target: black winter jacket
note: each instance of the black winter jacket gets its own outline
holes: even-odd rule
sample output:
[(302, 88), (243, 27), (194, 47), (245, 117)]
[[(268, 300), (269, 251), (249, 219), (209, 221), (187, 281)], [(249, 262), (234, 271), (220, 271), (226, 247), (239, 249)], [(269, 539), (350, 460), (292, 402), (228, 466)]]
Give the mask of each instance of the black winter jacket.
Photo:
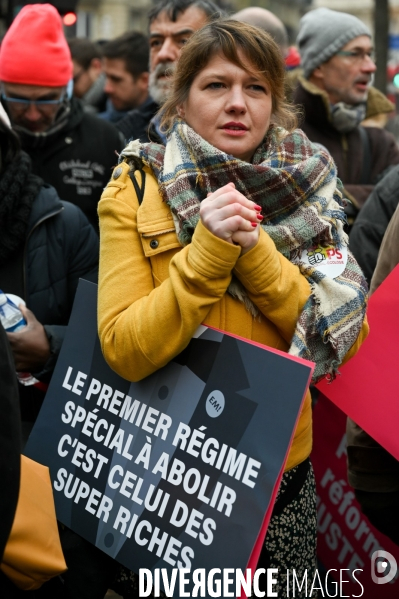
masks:
[(20, 472), (20, 428), (18, 404), (18, 392), (16, 379), (13, 366), (13, 360), (6, 334), (0, 323), (0, 411), (1, 415), (0, 422), (0, 475), (2, 483), (2, 491), (0, 495), (0, 562), (2, 559), (4, 550), (13, 522), (18, 499)]
[(44, 326), (49, 337), (52, 353), (58, 355), (68, 322), (78, 282), (81, 277), (97, 282), (99, 246), (98, 237), (82, 212), (70, 203), (61, 201), (53, 187), (44, 184), (33, 204), (28, 226), (28, 232), (24, 262), (25, 294), (27, 306)]
[(93, 115), (85, 113), (82, 102), (74, 98), (71, 101), (71, 112), (65, 125), (59, 131), (43, 137), (26, 134), (20, 134), (23, 148), (31, 157), (33, 172), (55, 187), (61, 199), (73, 203), (81, 208), (91, 223), (98, 229), (97, 204), (104, 188), (108, 182), (113, 168), (117, 162), (116, 152), (120, 152), (124, 145), (124, 141), (122, 136), (113, 125)]
[[(70, 315), (79, 278), (84, 278), (97, 283), (99, 243), (96, 233), (80, 209), (70, 203), (61, 201), (54, 188), (44, 184), (32, 205), (22, 262), (23, 276), (23, 296), (29, 309), (33, 312), (38, 321), (43, 324), (50, 343), (51, 356), (42, 371), (33, 375), (47, 383), (54, 368), (64, 337)], [(20, 395), (23, 421), (33, 421), (37, 415), (43, 396), (33, 387), (20, 387)], [(4, 280), (4, 273), (0, 267), (0, 288), (7, 292), (7, 284)]]
[(138, 139), (143, 143), (150, 141), (149, 128), (151, 120), (159, 109), (159, 106), (150, 96), (145, 103), (140, 107), (131, 111), (122, 119), (116, 125), (123, 135), (126, 141)]
[(393, 215), (399, 203), (399, 166), (396, 166), (377, 184), (365, 203), (358, 216), (353, 226), (349, 239), (349, 246), (355, 257), (362, 269), (369, 284), (375, 269), (378, 255), (384, 234)]

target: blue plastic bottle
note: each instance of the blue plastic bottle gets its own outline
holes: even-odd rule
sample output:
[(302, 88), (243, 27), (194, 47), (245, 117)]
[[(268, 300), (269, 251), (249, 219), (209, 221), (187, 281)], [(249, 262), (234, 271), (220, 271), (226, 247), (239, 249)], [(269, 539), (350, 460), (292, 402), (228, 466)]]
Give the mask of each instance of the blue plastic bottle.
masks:
[(0, 320), (4, 328), (8, 332), (15, 332), (21, 329), (27, 325), (26, 321), (23, 316), (20, 310), (7, 296), (7, 295), (0, 290)]
[[(25, 327), (27, 323), (20, 310), (8, 297), (5, 293), (0, 290), (0, 321), (4, 328), (8, 332), (16, 332)], [(38, 382), (36, 378), (32, 376), (32, 374), (28, 372), (17, 372), (18, 381), (25, 386), (30, 386), (35, 384)]]

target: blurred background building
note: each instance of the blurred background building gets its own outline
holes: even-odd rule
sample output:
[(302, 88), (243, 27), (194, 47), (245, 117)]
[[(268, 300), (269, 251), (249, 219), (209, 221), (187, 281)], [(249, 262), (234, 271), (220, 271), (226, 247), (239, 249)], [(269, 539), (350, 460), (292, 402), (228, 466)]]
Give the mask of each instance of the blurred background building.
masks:
[[(135, 29), (145, 33), (147, 29), (147, 12), (157, 0), (56, 0), (51, 2), (65, 19), (66, 32), (69, 37), (87, 37), (94, 40), (107, 39), (118, 36), (128, 30)], [(277, 15), (284, 23), (288, 29), (291, 43), (295, 41), (299, 20), (303, 14), (309, 10), (323, 6), (340, 11), (348, 12), (355, 15), (363, 21), (373, 30), (375, 10), (381, 7), (383, 11), (384, 0), (223, 0), (218, 3), (232, 12), (250, 6), (260, 6), (268, 9)], [(0, 0), (0, 34), (4, 32), (14, 17), (25, 4), (33, 3), (23, 0)], [(389, 7), (390, 34), (399, 35), (399, 0), (385, 0)]]

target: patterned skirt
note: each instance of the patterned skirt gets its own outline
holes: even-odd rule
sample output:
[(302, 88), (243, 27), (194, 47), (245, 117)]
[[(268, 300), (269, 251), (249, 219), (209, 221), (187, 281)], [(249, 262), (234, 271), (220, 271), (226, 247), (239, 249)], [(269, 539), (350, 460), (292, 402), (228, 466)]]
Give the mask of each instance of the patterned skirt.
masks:
[[(279, 599), (294, 596), (298, 598), (307, 597), (317, 597), (317, 590), (310, 596), (310, 586), (316, 570), (316, 536), (317, 532), (316, 509), (316, 493), (313, 469), (309, 458), (283, 475), (264, 545), (257, 568), (278, 568), (279, 574), (273, 576), (277, 581), (272, 590), (277, 593)], [(121, 566), (112, 587), (115, 592), (119, 594), (125, 599), (139, 599), (138, 576), (126, 568)], [(307, 592), (304, 584), (300, 591), (299, 586), (295, 586), (295, 595), (292, 587), (293, 569), (300, 584), (303, 580), (306, 572), (308, 581)], [(266, 576), (261, 575), (259, 579), (259, 589), (266, 592)], [(287, 595), (287, 571), (289, 592)], [(165, 596), (161, 591), (161, 598)]]
[[(296, 467), (284, 473), (266, 536), (265, 543), (258, 562), (258, 568), (278, 568), (278, 574), (273, 576), (277, 581), (273, 586), (273, 591), (277, 593), (279, 599), (290, 597), (317, 597), (317, 590), (310, 595), (310, 589), (316, 572), (316, 541), (317, 535), (316, 492), (314, 474), (309, 458)], [(259, 586), (260, 590), (266, 591), (265, 576), (261, 576)], [(295, 585), (295, 594), (293, 590), (294, 569), (296, 579), (300, 583)], [(305, 576), (308, 582), (299, 590)], [(262, 577), (264, 581), (262, 589)]]

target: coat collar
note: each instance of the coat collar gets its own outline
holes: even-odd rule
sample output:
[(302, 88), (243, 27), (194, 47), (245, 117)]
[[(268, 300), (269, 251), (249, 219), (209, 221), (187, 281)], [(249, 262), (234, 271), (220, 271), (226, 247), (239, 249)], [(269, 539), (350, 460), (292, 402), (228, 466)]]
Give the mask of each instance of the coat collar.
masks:
[(335, 131), (335, 129), (332, 124), (331, 115), (330, 102), (327, 93), (306, 79), (302, 75), (298, 79), (298, 84), (294, 96), (294, 103), (303, 106), (306, 121), (317, 128), (323, 127)]
[(28, 223), (28, 232), (30, 232), (40, 221), (45, 220), (53, 215), (57, 214), (63, 210), (63, 203), (60, 199), (54, 187), (47, 184), (44, 184), (41, 188), (36, 198), (33, 203)]

